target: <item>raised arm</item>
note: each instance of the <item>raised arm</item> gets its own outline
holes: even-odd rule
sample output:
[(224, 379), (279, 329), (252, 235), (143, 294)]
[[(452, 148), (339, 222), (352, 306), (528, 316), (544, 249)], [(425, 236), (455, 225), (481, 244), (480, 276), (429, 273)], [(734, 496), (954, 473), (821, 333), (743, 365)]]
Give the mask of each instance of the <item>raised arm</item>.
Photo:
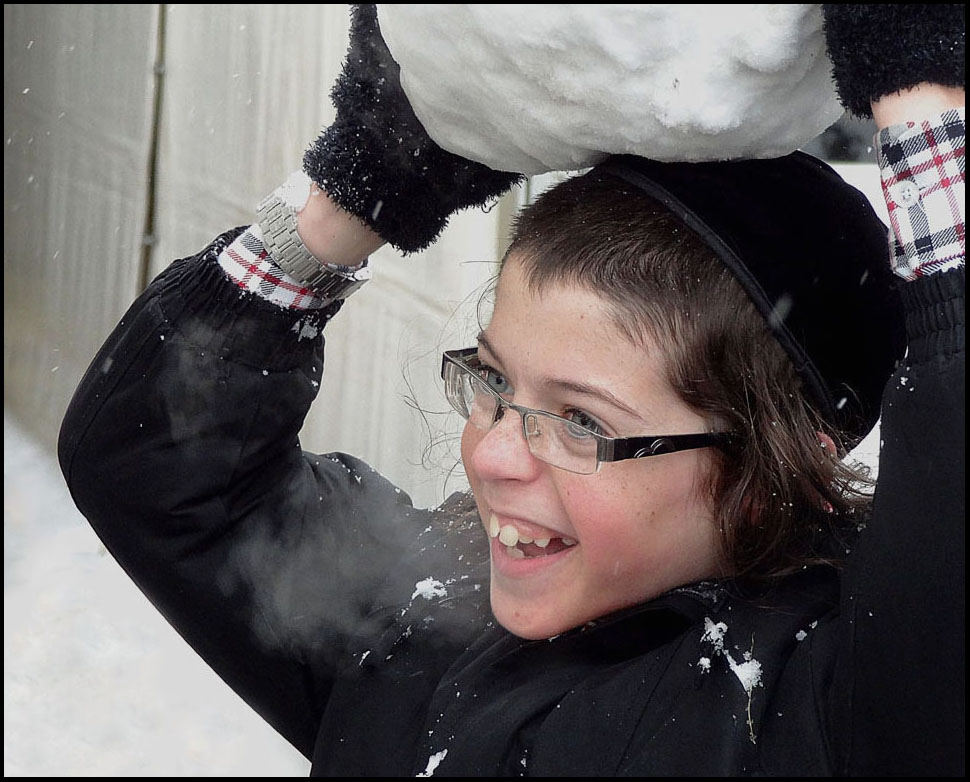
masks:
[[(173, 263), (135, 302), (94, 359), (65, 415), (59, 442), (59, 461), (76, 503), (125, 570), (183, 636), (231, 686), (304, 754), (310, 755), (327, 697), (351, 636), (370, 613), (374, 593), (427, 525), (427, 515), (412, 509), (408, 497), (357, 460), (342, 454), (318, 456), (303, 453), (297, 436), (323, 377), (323, 328), (343, 305), (280, 266), (262, 213), (255, 225), (223, 234), (199, 254)], [(288, 180), (273, 196), (283, 205), (275, 225), (306, 268), (348, 279), (384, 240), (408, 251), (431, 243), (455, 209), (490, 200), (515, 182), (515, 175), (494, 172), (435, 148), (413, 117), (392, 72), (367, 70), (384, 51), (372, 7), (355, 10), (351, 52), (334, 93), (338, 120), (311, 145), (306, 172)], [(422, 150), (421, 167), (398, 151), (397, 142)]]
[(840, 92), (848, 108), (863, 116), (871, 112), (879, 127), (877, 155), (890, 216), (892, 259), (906, 313), (909, 352), (886, 389), (882, 411), (880, 467), (873, 516), (849, 560), (842, 610), (848, 649), (836, 680), (832, 737), (839, 773), (855, 775), (959, 775), (965, 772), (965, 188), (964, 6), (825, 5), (827, 32)]

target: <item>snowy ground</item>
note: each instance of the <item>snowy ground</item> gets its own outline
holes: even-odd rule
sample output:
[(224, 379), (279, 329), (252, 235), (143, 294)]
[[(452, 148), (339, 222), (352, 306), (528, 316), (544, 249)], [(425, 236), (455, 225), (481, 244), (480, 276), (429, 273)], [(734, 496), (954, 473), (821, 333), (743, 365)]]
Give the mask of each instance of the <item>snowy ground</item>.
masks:
[(32, 442), (4, 411), (4, 776), (307, 776), (310, 764), (256, 715), (204, 665), (131, 584), (74, 507), (52, 455)]
[[(104, 549), (72, 503), (52, 454), (38, 447), (4, 411), (4, 776), (306, 776), (310, 765), (232, 693), (190, 650), (134, 587)], [(856, 453), (873, 464), (878, 440), (875, 434)]]

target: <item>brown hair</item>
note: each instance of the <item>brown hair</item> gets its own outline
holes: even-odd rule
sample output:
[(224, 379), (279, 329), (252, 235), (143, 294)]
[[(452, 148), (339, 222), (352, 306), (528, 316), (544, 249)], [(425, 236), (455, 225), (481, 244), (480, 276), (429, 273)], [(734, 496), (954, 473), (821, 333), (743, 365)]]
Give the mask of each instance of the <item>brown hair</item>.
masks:
[(820, 444), (819, 431), (833, 438), (841, 452), (840, 438), (806, 399), (796, 369), (738, 283), (702, 240), (654, 199), (616, 178), (595, 171), (568, 180), (547, 191), (518, 215), (506, 259), (514, 252), (533, 291), (557, 283), (579, 284), (604, 297), (615, 310), (615, 324), (637, 345), (647, 337), (663, 347), (668, 381), (686, 404), (706, 417), (713, 429), (734, 431), (739, 437), (728, 450), (714, 452), (714, 466), (706, 486), (718, 524), (722, 561), (728, 573), (737, 578), (765, 578), (781, 575), (826, 558), (818, 542), (839, 539), (830, 533), (855, 525), (870, 501), (864, 468), (846, 465)]

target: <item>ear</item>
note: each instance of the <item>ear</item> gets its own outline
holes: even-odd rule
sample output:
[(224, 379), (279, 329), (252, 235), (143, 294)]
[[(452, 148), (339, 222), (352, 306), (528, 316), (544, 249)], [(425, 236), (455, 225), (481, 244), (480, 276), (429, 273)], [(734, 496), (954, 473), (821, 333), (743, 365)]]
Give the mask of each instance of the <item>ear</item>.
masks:
[(817, 436), (821, 445), (834, 457), (838, 456), (837, 448), (833, 439), (828, 435), (822, 432), (816, 432)]

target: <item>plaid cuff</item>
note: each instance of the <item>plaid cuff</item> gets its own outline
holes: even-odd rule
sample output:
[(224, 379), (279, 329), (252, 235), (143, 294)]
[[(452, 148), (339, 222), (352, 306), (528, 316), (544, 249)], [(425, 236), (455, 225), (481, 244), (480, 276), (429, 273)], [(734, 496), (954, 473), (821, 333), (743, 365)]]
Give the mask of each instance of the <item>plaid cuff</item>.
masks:
[(877, 158), (890, 219), (892, 264), (895, 274), (909, 280), (965, 264), (965, 107), (947, 111), (931, 120), (895, 125), (883, 129), (877, 135)]
[(313, 292), (285, 273), (270, 257), (263, 244), (260, 226), (254, 223), (220, 253), (218, 262), (229, 278), (241, 288), (255, 294), (284, 309), (301, 310), (315, 310), (325, 306), (330, 302), (316, 297)]

